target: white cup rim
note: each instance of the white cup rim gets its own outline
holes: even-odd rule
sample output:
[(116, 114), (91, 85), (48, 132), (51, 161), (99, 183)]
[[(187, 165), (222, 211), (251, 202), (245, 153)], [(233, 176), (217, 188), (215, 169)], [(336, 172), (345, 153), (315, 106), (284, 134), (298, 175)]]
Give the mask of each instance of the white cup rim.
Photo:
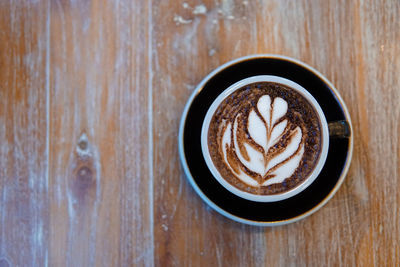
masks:
[[(308, 91), (298, 84), (288, 79), (282, 77), (271, 75), (259, 75), (243, 79), (233, 84), (223, 91), (214, 101), (209, 108), (204, 119), (201, 132), (201, 142), (202, 154), (209, 169), (217, 181), (225, 188), (232, 193), (242, 198), (253, 201), (260, 202), (273, 202), (287, 199), (300, 193), (313, 183), (321, 171), (325, 163), (327, 156), (329, 145), (329, 135), (328, 124), (324, 114), (318, 102)], [(207, 139), (209, 126), (211, 120), (214, 113), (222, 101), (233, 92), (245, 86), (257, 82), (272, 82), (282, 84), (290, 87), (294, 89), (308, 100), (312, 105), (317, 113), (321, 123), (322, 135), (322, 139), (321, 150), (318, 161), (312, 173), (299, 185), (290, 190), (280, 194), (268, 195), (256, 195), (240, 190), (229, 183), (222, 177), (212, 161), (208, 148), (208, 143)]]

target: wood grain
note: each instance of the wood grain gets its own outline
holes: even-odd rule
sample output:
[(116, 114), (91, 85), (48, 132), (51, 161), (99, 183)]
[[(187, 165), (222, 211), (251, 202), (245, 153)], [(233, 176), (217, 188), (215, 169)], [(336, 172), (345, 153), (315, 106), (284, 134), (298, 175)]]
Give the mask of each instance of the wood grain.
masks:
[[(277, 1), (211, 0), (163, 1), (45, 0), (41, 1), (2, 1), (0, 8), (0, 266), (337, 266), (400, 266), (400, 105), (400, 1)], [(353, 122), (355, 144), (353, 160), (347, 179), (333, 199), (322, 209), (307, 219), (285, 226), (270, 228), (251, 227), (230, 221), (209, 208), (194, 192), (186, 180), (179, 162), (177, 142), (178, 125), (183, 107), (194, 88), (207, 74), (222, 63), (241, 56), (256, 53), (277, 53), (297, 58), (320, 70), (337, 87), (348, 106)]]
[(151, 265), (153, 261), (152, 256), (152, 204), (152, 181), (149, 177), (148, 142), (148, 94), (147, 23), (147, 16), (140, 16), (141, 12), (146, 12), (147, 5), (140, 1), (121, 1), (117, 3), (106, 1), (64, 1), (52, 3), (51, 9), (50, 46), (51, 51), (50, 108), (50, 184), (51, 188), (50, 207), (51, 234), (49, 242), (52, 252), (49, 259), (51, 263), (59, 266), (65, 263), (69, 266), (112, 266), (134, 264)]
[(1, 1), (0, 6), (0, 266), (25, 266), (29, 264), (40, 266), (46, 265), (48, 252), (48, 232), (49, 228), (48, 213), (48, 189), (46, 139), (47, 124), (46, 109), (46, 71), (47, 53), (46, 49), (47, 37), (46, 31), (47, 15), (47, 4), (22, 1), (15, 3)]

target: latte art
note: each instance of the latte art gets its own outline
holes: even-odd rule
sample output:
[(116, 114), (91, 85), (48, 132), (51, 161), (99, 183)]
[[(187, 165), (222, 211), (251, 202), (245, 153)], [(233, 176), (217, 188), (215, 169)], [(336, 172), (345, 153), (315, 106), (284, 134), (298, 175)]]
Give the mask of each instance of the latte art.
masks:
[[(305, 150), (302, 139), (302, 131), (300, 127), (292, 128), (286, 119), (281, 118), (286, 114), (288, 105), (286, 101), (281, 98), (277, 97), (271, 105), (271, 99), (269, 95), (264, 95), (258, 101), (257, 106), (257, 110), (253, 109), (250, 111), (247, 122), (247, 130), (253, 142), (247, 142), (239, 138), (238, 121), (241, 115), (240, 113), (235, 116), (233, 130), (231, 123), (228, 123), (224, 131), (222, 139), (222, 149), (225, 163), (237, 177), (245, 183), (253, 186), (268, 185), (281, 182), (292, 175), (298, 166)], [(236, 156), (241, 166), (238, 168), (230, 163), (234, 161)], [(287, 146), (279, 146), (279, 143), (285, 143)], [(241, 171), (246, 167), (250, 172)], [(233, 146), (231, 141), (233, 139)]]
[(224, 100), (216, 110), (211, 121), (208, 133), (208, 147), (214, 164), (223, 178), (231, 184), (244, 191), (254, 194), (260, 194), (264, 195), (281, 193), (297, 186), (304, 180), (313, 169), (319, 157), (321, 141), (320, 124), (315, 111), (311, 105), (301, 94), (286, 86), (269, 82), (259, 82), (237, 90)]

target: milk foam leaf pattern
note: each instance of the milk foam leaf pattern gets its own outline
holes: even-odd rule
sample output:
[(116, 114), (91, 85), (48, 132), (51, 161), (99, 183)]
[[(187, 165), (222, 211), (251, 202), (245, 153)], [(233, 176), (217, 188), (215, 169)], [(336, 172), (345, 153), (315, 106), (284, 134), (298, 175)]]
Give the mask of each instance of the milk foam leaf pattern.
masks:
[(248, 127), (248, 131), (252, 139), (265, 150), (266, 150), (268, 141), (267, 138), (267, 129), (265, 125), (261, 119), (257, 114), (254, 109), (250, 111), (248, 119), (249, 122), (255, 122), (253, 123), (249, 123)]
[(235, 118), (233, 134), (234, 146), (236, 154), (241, 163), (247, 167), (250, 171), (260, 174), (264, 173), (265, 167), (263, 155), (262, 153), (261, 153), (251, 146), (249, 144), (245, 143), (244, 144), (249, 160), (246, 160), (244, 156), (242, 154), (240, 150), (238, 138), (237, 136), (238, 132), (238, 117)]
[[(284, 116), (287, 114), (288, 104), (284, 99), (277, 97), (272, 102), (270, 95), (264, 95), (258, 99), (256, 107), (251, 110), (246, 119), (242, 113), (236, 115), (233, 122), (226, 122), (226, 126), (222, 138), (222, 149), (224, 161), (233, 174), (247, 184), (254, 186), (268, 185), (282, 182), (293, 174), (299, 165), (304, 152), (303, 135), (301, 128), (293, 126)], [(247, 125), (248, 138), (244, 138), (240, 131), (247, 131), (241, 128)], [(242, 119), (247, 120), (246, 123), (240, 123)]]
[(230, 122), (225, 128), (224, 135), (223, 133), (222, 140), (222, 150), (224, 158), (224, 161), (227, 165), (231, 171), (232, 173), (236, 174), (237, 177), (247, 184), (253, 186), (257, 186), (259, 185), (257, 181), (253, 178), (240, 169), (233, 167), (228, 159), (228, 155), (231, 151), (232, 153), (231, 145), (231, 141), (232, 137), (231, 134), (232, 126)]

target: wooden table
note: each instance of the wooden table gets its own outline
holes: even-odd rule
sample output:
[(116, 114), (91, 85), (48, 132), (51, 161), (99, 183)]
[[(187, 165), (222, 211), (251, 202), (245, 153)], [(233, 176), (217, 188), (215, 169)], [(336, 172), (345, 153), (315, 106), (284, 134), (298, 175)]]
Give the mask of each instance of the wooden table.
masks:
[[(253, 1), (213, 0), (161, 1), (151, 0), (89, 1), (64, 0), (10, 1), (0, 2), (0, 266), (327, 266), (400, 266), (400, 1)], [(178, 123), (186, 100), (203, 77), (222, 63), (241, 56), (256, 53), (274, 53), (295, 57), (318, 69), (334, 83), (348, 105), (354, 126), (355, 148), (352, 164), (346, 181), (331, 201), (311, 217), (290, 225), (272, 228), (249, 227), (229, 220), (210, 209), (194, 192), (185, 178), (179, 162), (177, 142)]]

